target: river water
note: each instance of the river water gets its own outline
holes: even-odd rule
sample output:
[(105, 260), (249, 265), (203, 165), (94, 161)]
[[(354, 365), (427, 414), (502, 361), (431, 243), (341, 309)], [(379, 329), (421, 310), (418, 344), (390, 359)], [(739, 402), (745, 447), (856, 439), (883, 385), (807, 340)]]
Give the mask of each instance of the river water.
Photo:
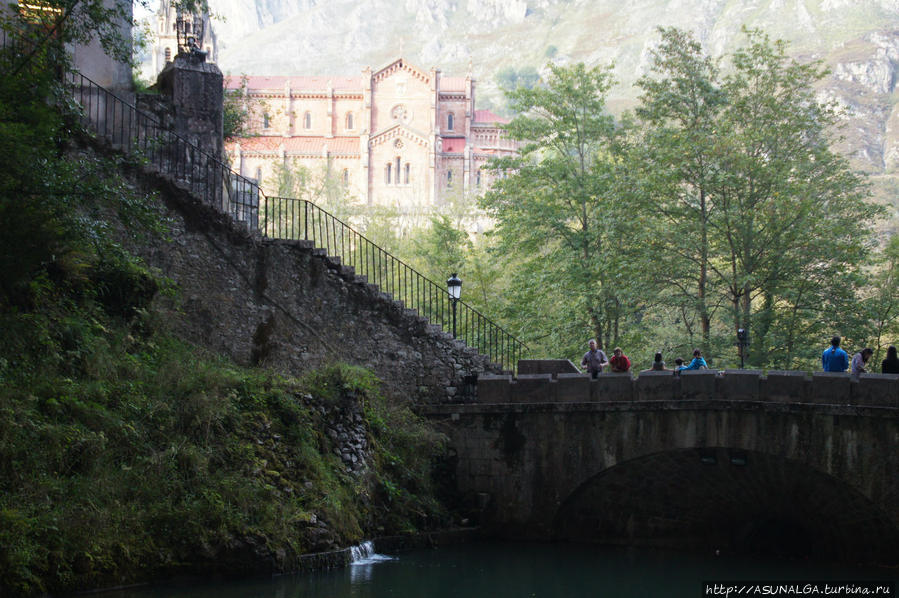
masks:
[(745, 580), (767, 585), (777, 582), (808, 582), (877, 580), (892, 582), (894, 592), (899, 570), (879, 568), (711, 555), (694, 555), (653, 550), (600, 547), (595, 545), (484, 542), (405, 552), (395, 555), (371, 555), (344, 569), (310, 574), (209, 583), (173, 584), (103, 593), (104, 598), (460, 598), (689, 597), (703, 596), (703, 582)]

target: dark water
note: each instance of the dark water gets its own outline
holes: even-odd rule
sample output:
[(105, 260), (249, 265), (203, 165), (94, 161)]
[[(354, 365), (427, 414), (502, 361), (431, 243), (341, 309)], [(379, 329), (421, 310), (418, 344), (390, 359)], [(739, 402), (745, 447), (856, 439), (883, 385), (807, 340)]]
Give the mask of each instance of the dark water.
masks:
[(423, 597), (436, 598), (479, 597), (501, 598), (640, 597), (702, 597), (703, 581), (740, 580), (763, 582), (821, 580), (889, 580), (895, 584), (899, 571), (889, 569), (826, 565), (796, 561), (752, 560), (741, 558), (690, 555), (658, 551), (624, 549), (568, 544), (478, 543), (401, 553), (388, 560), (363, 561), (346, 569), (307, 575), (288, 575), (272, 578), (184, 585), (169, 585), (100, 594), (104, 598), (370, 598)]

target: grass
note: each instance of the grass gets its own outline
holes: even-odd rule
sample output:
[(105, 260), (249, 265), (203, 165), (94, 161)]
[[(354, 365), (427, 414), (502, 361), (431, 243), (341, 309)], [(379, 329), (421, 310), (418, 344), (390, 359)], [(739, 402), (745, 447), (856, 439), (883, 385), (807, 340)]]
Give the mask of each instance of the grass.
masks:
[[(150, 310), (139, 310), (130, 318), (108, 314), (99, 303), (60, 301), (34, 312), (7, 310), (0, 314), (0, 512), (0, 588), (15, 595), (70, 591), (163, 577), (186, 572), (226, 574), (292, 570), (303, 553), (347, 546), (373, 534), (414, 531), (448, 523), (448, 515), (434, 494), (430, 473), (432, 458), (441, 455), (443, 440), (404, 406), (390, 403), (380, 392), (380, 382), (368, 370), (337, 364), (301, 379), (286, 378), (265, 370), (243, 368), (166, 334)], [(370, 467), (360, 472), (349, 472), (334, 452), (337, 443), (325, 432), (339, 412), (361, 413), (370, 451)]]

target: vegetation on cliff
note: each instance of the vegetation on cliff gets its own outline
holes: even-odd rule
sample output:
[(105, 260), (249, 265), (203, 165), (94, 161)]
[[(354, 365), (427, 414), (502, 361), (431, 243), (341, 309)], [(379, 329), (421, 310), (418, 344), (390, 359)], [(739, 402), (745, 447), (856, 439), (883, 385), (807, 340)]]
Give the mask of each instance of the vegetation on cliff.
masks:
[[(435, 497), (431, 463), (443, 452), (443, 437), (428, 428), (403, 405), (390, 404), (379, 391), (380, 382), (364, 369), (336, 365), (302, 379), (285, 378), (268, 371), (241, 368), (171, 335), (151, 304), (157, 293), (178, 293), (177, 288), (122, 249), (107, 223), (111, 216), (130, 225), (129, 235), (165, 235), (166, 225), (152, 197), (135, 190), (123, 177), (122, 160), (98, 156), (77, 143), (85, 135), (57, 77), (58, 45), (18, 46), (0, 51), (0, 71), (16, 75), (0, 77), (0, 150), (8, 157), (0, 176), (0, 595), (54, 593), (138, 581), (177, 573), (286, 571), (297, 568), (301, 554), (347, 546), (370, 535), (419, 530), (448, 523), (448, 514)], [(347, 441), (364, 448), (364, 463), (349, 466), (344, 456)], [(347, 439), (330, 431), (344, 420), (352, 432)]]
[[(150, 312), (139, 310), (131, 320), (107, 313), (94, 300), (71, 302), (64, 298), (30, 311), (2, 310), (0, 371), (0, 587), (15, 594), (82, 589), (188, 572), (244, 573), (296, 570), (301, 554), (351, 545), (369, 535), (417, 530), (448, 523), (446, 513), (432, 494), (431, 459), (440, 455), (443, 442), (404, 407), (388, 404), (378, 391), (379, 382), (364, 370), (337, 365), (303, 380), (285, 379), (267, 371), (243, 369), (162, 333)], [(362, 415), (371, 457), (369, 466), (351, 472), (334, 450), (340, 441), (325, 433), (342, 412)]]

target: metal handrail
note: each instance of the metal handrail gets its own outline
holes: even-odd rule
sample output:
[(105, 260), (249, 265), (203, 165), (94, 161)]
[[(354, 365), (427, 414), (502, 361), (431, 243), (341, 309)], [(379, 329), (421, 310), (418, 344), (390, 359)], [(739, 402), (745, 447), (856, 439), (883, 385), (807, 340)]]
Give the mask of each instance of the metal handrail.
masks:
[[(315, 246), (325, 249), (328, 255), (339, 257), (343, 265), (353, 267), (356, 274), (365, 276), (367, 280), (445, 330), (452, 330), (452, 303), (445, 286), (436, 283), (371, 241), (347, 224), (310, 201), (300, 199), (264, 196), (260, 227), (264, 237), (312, 241)], [(456, 325), (456, 337), (463, 341), (506, 369), (514, 369), (527, 348), (522, 342), (466, 302), (459, 300), (457, 304)]]
[[(452, 305), (446, 289), (378, 246), (348, 225), (308, 200), (265, 196), (256, 182), (232, 171), (228, 165), (163, 127), (159, 121), (76, 71), (65, 75), (71, 93), (82, 107), (82, 117), (109, 145), (140, 158), (175, 179), (208, 204), (232, 216), (268, 238), (310, 241), (354, 270), (380, 289), (444, 330), (452, 330)], [(527, 347), (519, 340), (464, 301), (458, 301), (456, 316), (457, 337), (505, 369), (513, 370)]]

